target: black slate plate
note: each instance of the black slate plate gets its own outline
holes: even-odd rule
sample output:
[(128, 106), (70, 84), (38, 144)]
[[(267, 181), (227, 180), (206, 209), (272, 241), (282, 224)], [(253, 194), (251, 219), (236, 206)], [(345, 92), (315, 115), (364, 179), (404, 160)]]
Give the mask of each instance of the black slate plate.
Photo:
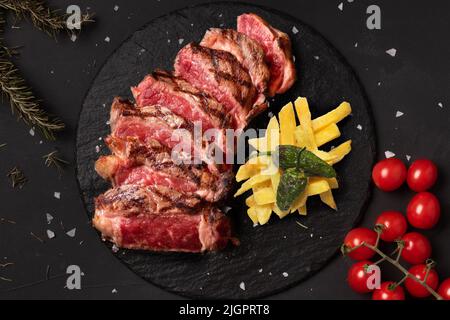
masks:
[[(114, 96), (130, 97), (129, 87), (138, 83), (146, 74), (157, 67), (171, 69), (175, 55), (184, 44), (191, 41), (199, 41), (206, 30), (211, 27), (235, 27), (236, 16), (245, 12), (257, 13), (291, 36), (299, 77), (294, 87), (285, 95), (277, 96), (271, 104), (271, 110), (275, 115), (283, 105), (299, 96), (308, 96), (314, 117), (325, 113), (344, 100), (351, 102), (354, 115), (341, 123), (342, 138), (337, 143), (350, 138), (353, 142), (353, 150), (350, 156), (337, 166), (341, 187), (335, 194), (339, 208), (339, 212), (334, 212), (315, 199), (308, 201), (309, 215), (300, 221), (310, 229), (305, 230), (295, 223), (297, 216), (293, 215), (281, 220), (275, 217), (265, 226), (254, 228), (247, 216), (243, 197), (236, 200), (230, 198), (227, 204), (232, 207), (231, 214), (241, 243), (240, 247), (230, 248), (222, 252), (201, 255), (170, 253), (156, 253), (121, 250), (115, 255), (138, 275), (160, 287), (190, 298), (256, 298), (270, 295), (295, 285), (322, 268), (337, 251), (345, 234), (356, 222), (362, 213), (370, 196), (370, 172), (375, 156), (375, 135), (369, 105), (363, 90), (351, 68), (337, 51), (316, 32), (302, 22), (273, 10), (249, 5), (233, 3), (216, 3), (187, 8), (153, 20), (123, 43), (107, 61), (95, 79), (85, 99), (79, 122), (77, 142), (78, 179), (89, 217), (93, 212), (93, 198), (110, 187), (94, 172), (94, 163), (100, 154), (109, 153), (99, 138), (109, 134), (108, 120), (110, 105)], [(265, 128), (270, 117), (265, 112), (250, 125), (255, 128)], [(240, 288), (240, 283), (245, 283), (245, 291)], [(299, 33), (292, 33), (294, 25)]]

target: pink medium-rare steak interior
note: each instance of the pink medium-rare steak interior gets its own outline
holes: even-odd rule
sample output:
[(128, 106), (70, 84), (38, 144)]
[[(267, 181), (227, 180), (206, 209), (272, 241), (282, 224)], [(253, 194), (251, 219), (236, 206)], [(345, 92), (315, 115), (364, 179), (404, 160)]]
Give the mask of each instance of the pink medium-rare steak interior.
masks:
[(100, 157), (97, 161), (95, 168), (99, 175), (106, 179), (110, 180), (114, 186), (118, 186), (126, 184), (145, 186), (153, 186), (157, 187), (161, 186), (173, 189), (183, 194), (193, 194), (209, 202), (216, 202), (225, 197), (230, 188), (233, 175), (231, 171), (214, 174), (204, 165), (175, 165), (169, 158), (157, 155), (153, 155), (145, 159), (123, 159), (113, 155)]
[(200, 44), (202, 46), (217, 50), (221, 50), (226, 51), (234, 55), (241, 64), (248, 72), (254, 85), (260, 94), (267, 95), (268, 85), (270, 78), (270, 71), (265, 61), (265, 54), (263, 49), (259, 43), (244, 34), (231, 29), (224, 29), (212, 28), (206, 32)]
[(240, 64), (234, 56), (228, 52), (206, 48), (192, 43), (181, 49), (176, 58), (175, 65), (175, 74), (185, 79), (198, 89), (213, 97), (219, 102), (224, 105), (228, 113), (233, 116), (235, 129), (240, 129), (245, 127), (247, 123), (247, 116), (257, 98), (257, 92), (248, 73)]
[(271, 77), (269, 87), (269, 93), (272, 97), (277, 93), (284, 93), (292, 86), (296, 79), (296, 73), (295, 66), (293, 61), (291, 43), (289, 37), (284, 33), (274, 28), (259, 16), (251, 14), (244, 14), (238, 17), (237, 28), (238, 31), (245, 34), (259, 43), (265, 52), (266, 60), (271, 72)]
[[(139, 193), (146, 193), (151, 191), (144, 191), (128, 186), (121, 189), (113, 189), (97, 199), (96, 211), (93, 221), (95, 227), (102, 232), (102, 236), (122, 247), (132, 249), (139, 249), (159, 251), (169, 251), (202, 252), (208, 250), (219, 250), (226, 246), (231, 237), (230, 221), (217, 209), (209, 206), (201, 207), (194, 212), (180, 207), (174, 207), (167, 210), (158, 210), (158, 204), (151, 203), (154, 198)], [(152, 207), (157, 210), (152, 211)]]
[(226, 128), (230, 127), (231, 118), (221, 104), (196, 89), (186, 81), (167, 72), (161, 71), (157, 71), (150, 75), (146, 76), (142, 82), (136, 87), (131, 88), (133, 95), (139, 107), (144, 107), (150, 105), (158, 105), (163, 106), (169, 109), (174, 113), (188, 120), (191, 124), (198, 123), (202, 125), (203, 131), (213, 128)]

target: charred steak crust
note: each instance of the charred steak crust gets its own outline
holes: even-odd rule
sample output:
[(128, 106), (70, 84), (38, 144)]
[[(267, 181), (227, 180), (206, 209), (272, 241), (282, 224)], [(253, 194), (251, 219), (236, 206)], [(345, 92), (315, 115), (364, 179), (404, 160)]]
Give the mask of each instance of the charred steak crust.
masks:
[(235, 56), (228, 52), (220, 50), (216, 50), (204, 47), (194, 43), (190, 43), (179, 51), (175, 61), (175, 74), (189, 82), (199, 90), (204, 92), (213, 97), (226, 107), (227, 111), (233, 116), (235, 129), (239, 129), (247, 126), (246, 117), (257, 98), (257, 92), (248, 73), (241, 65)]
[(231, 238), (230, 223), (227, 217), (217, 208), (210, 206), (199, 207), (196, 211), (187, 212), (185, 208), (174, 206), (160, 206), (165, 201), (151, 189), (128, 185), (113, 189), (100, 196), (96, 200), (96, 212), (93, 223), (96, 228), (101, 231), (104, 238), (113, 242), (122, 247), (132, 249), (140, 249), (158, 251), (170, 251), (199, 252), (219, 250), (225, 247)]
[(260, 17), (251, 13), (238, 16), (237, 23), (237, 30), (258, 42), (262, 47), (265, 53), (267, 63), (271, 72), (271, 78), (269, 84), (269, 95), (273, 96), (277, 93), (284, 93), (292, 86), (296, 79), (296, 72), (292, 54), (291, 42), (288, 35), (274, 28), (266, 21)]
[(221, 50), (226, 51), (234, 55), (242, 66), (248, 71), (254, 85), (261, 94), (266, 95), (270, 78), (270, 71), (265, 62), (265, 55), (263, 49), (260, 44), (244, 34), (231, 29), (226, 29), (212, 28), (207, 31), (200, 44), (202, 46), (217, 50)]

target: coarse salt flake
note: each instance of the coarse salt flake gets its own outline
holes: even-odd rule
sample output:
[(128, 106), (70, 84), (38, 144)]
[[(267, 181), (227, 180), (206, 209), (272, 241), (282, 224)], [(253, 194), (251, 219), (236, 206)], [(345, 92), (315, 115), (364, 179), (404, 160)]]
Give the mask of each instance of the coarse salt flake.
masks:
[(293, 26), (292, 29), (292, 33), (294, 34), (296, 34), (300, 31), (295, 27), (297, 26)]
[(119, 6), (117, 5), (114, 6), (114, 11), (118, 12), (117, 11), (119, 10)]
[(48, 229), (46, 232), (47, 233), (47, 237), (50, 239), (54, 238), (55, 237), (55, 233), (51, 230)]
[(47, 213), (46, 214), (46, 219), (48, 224), (52, 224), (51, 223), (53, 219), (53, 216), (51, 214)]
[(108, 35), (107, 37), (105, 37), (104, 41), (109, 43), (111, 39), (110, 38)]
[(245, 283), (243, 282), (241, 282), (239, 286), (241, 290), (245, 291), (246, 290)]
[(287, 278), (289, 275), (287, 272), (283, 272), (282, 276), (283, 274), (283, 277)]
[(339, 10), (342, 11), (343, 11), (343, 6), (345, 5), (341, 2), (338, 6)]
[(61, 193), (59, 192), (54, 192), (54, 198), (59, 199), (61, 198)]
[(73, 238), (74, 237), (75, 237), (76, 232), (76, 228), (74, 228), (72, 229), (67, 232), (66, 231), (66, 235)]
[(391, 56), (394, 57), (396, 56), (397, 50), (394, 48), (387, 50), (386, 53)]
[(406, 155), (407, 162), (408, 161), (410, 161), (411, 157), (410, 155)]
[(404, 113), (400, 111), (397, 111), (395, 117), (396, 115), (396, 118), (400, 117), (404, 115)]
[(387, 150), (386, 152), (385, 150), (385, 156), (386, 158), (390, 158), (395, 157), (395, 153), (392, 152)]
[(357, 129), (361, 131), (363, 129), (362, 125), (358, 124), (357, 127)]

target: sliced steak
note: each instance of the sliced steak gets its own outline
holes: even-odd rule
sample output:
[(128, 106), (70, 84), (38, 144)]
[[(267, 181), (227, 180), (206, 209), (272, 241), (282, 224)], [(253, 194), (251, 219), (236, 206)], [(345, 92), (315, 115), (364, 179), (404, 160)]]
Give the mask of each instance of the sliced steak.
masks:
[(182, 117), (192, 123), (201, 123), (204, 130), (215, 128), (225, 128), (230, 127), (231, 118), (227, 113), (223, 106), (214, 99), (196, 89), (186, 81), (167, 72), (163, 71), (156, 71), (151, 75), (146, 76), (142, 82), (136, 87), (131, 88), (138, 107), (144, 107), (150, 105), (159, 105), (168, 108), (174, 113)]
[(244, 34), (231, 29), (226, 29), (212, 28), (206, 32), (200, 44), (202, 46), (217, 50), (221, 50), (226, 51), (234, 55), (240, 63), (248, 72), (254, 85), (260, 94), (267, 95), (268, 91), (268, 83), (270, 79), (270, 71), (265, 61), (265, 54), (263, 49), (259, 43)]
[(110, 190), (96, 199), (96, 209), (93, 224), (102, 234), (104, 238), (123, 248), (145, 250), (164, 251), (199, 252), (219, 250), (224, 248), (232, 238), (230, 223), (227, 217), (218, 209), (210, 206), (206, 206), (193, 209), (173, 206), (170, 202), (164, 208), (165, 200), (148, 188), (127, 185)]
[(260, 44), (265, 52), (266, 60), (271, 72), (271, 77), (269, 85), (269, 93), (272, 97), (277, 93), (284, 93), (292, 86), (296, 79), (296, 72), (293, 60), (291, 42), (288, 35), (272, 27), (265, 20), (254, 14), (250, 13), (239, 16), (237, 20), (237, 31), (245, 34)]
[(176, 58), (175, 65), (175, 74), (183, 78), (189, 82), (199, 90), (213, 97), (226, 107), (228, 113), (233, 116), (235, 129), (242, 129), (247, 125), (248, 121), (247, 117), (258, 97), (257, 92), (248, 73), (231, 53), (224, 51), (211, 49), (191, 43), (181, 49)]
[(100, 157), (97, 161), (95, 166), (96, 170), (100, 176), (111, 181), (114, 187), (129, 184), (144, 186), (162, 186), (170, 188), (189, 196), (194, 195), (199, 197), (209, 202), (217, 202), (225, 197), (231, 186), (233, 175), (231, 170), (217, 174), (211, 173), (206, 165), (177, 165), (173, 162), (169, 153), (163, 152), (152, 151), (130, 158), (124, 159), (114, 155)]

